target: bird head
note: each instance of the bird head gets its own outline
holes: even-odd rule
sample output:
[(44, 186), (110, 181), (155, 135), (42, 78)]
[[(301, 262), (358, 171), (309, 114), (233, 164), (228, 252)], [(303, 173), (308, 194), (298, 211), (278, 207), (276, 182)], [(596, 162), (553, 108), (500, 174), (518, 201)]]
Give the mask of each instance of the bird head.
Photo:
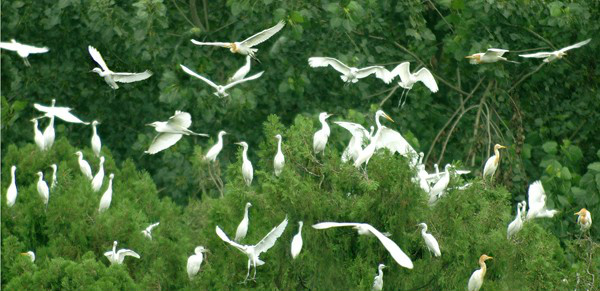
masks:
[(248, 208), (252, 206), (253, 205), (249, 202), (246, 203), (246, 208)]
[(101, 164), (105, 162), (105, 157), (103, 156), (100, 157), (100, 162)]
[(465, 58), (474, 60), (478, 62), (479, 60), (480, 62), (480, 56), (482, 55), (478, 54), (475, 54), (471, 55), (465, 56)]
[(491, 257), (485, 254), (483, 254), (482, 256), (481, 254), (480, 260), (479, 258), (480, 262), (484, 262), (488, 260), (493, 259), (493, 257)]
[(221, 131), (217, 134), (220, 136), (222, 136), (228, 134), (226, 131)]
[(298, 223), (300, 228), (301, 227), (303, 226), (303, 221), (299, 221)]
[(494, 147), (495, 150), (502, 149), (506, 149), (506, 146), (500, 145), (501, 144), (496, 144)]
[(325, 120), (332, 116), (334, 114), (329, 114), (326, 112), (322, 112), (321, 114), (320, 112), (319, 119), (321, 120)]
[(40, 170), (38, 173), (37, 171), (37, 175), (41, 178), (43, 178), (43, 174)]
[(381, 264), (379, 264), (378, 269), (380, 269), (380, 270), (387, 267), (385, 266), (387, 265)]
[(243, 142), (240, 142), (234, 143), (241, 146), (245, 148), (249, 147), (248, 146), (248, 145), (247, 143), (242, 141)]
[(57, 165), (56, 164), (53, 164), (50, 166), (55, 172), (57, 168)]
[(424, 223), (420, 223), (415, 226), (422, 228), (427, 228), (427, 225)]
[(197, 254), (203, 253), (210, 252), (209, 250), (202, 246), (197, 246), (194, 251)]
[(81, 151), (78, 151), (74, 154), (78, 156), (78, 157), (82, 157), (82, 155), (83, 155)]
[(95, 120), (90, 124), (93, 126), (99, 125), (100, 123), (96, 120)]
[(14, 165), (12, 166), (11, 167), (11, 171), (14, 171), (18, 168)]
[(103, 72), (102, 69), (101, 69), (97, 67), (95, 68), (89, 72), (94, 72), (100, 74)]
[(275, 139), (276, 138), (280, 140), (282, 139), (282, 136), (280, 134), (276, 134), (278, 135), (275, 135)]
[(145, 125), (155, 127), (159, 126), (160, 122), (158, 121), (154, 121), (156, 122), (153, 122)]
[(379, 118), (377, 117), (382, 116), (388, 120), (392, 122), (394, 122), (394, 120), (382, 110), (378, 110), (376, 113), (376, 118)]
[(574, 215), (585, 216), (587, 212), (587, 209), (586, 208), (582, 208), (579, 212), (574, 213)]
[[(113, 179), (114, 177), (114, 173), (111, 173), (109, 176), (110, 179)], [(116, 242), (116, 241), (115, 240), (115, 242)]]

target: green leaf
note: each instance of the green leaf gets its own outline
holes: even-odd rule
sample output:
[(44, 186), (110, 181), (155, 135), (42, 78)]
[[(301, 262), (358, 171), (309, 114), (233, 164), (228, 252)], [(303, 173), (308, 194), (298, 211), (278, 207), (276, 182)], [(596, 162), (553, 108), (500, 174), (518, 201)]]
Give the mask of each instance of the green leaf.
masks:
[(589, 163), (588, 168), (589, 170), (594, 171), (600, 173), (600, 162), (595, 162), (590, 164)]
[(554, 155), (557, 153), (557, 149), (558, 145), (557, 143), (553, 141), (551, 141), (544, 143), (542, 146), (543, 149), (546, 153)]
[(563, 180), (571, 180), (572, 178), (572, 176), (568, 168), (567, 167), (563, 167), (561, 170), (561, 175), (560, 175)]
[(452, 0), (451, 7), (452, 9), (461, 10), (465, 8), (465, 5), (464, 0)]
[(301, 13), (297, 11), (292, 11), (290, 15), (291, 20), (297, 23), (303, 23), (304, 21), (304, 19)]

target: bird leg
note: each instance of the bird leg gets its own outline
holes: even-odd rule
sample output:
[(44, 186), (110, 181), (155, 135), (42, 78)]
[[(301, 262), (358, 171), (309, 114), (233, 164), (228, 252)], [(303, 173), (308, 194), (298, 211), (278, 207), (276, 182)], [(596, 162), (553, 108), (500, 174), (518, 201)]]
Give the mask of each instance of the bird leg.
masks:
[(256, 262), (253, 262), (254, 268), (254, 275), (252, 280), (255, 281), (257, 280), (255, 279), (256, 277), (256, 273), (257, 271), (256, 266)]
[(398, 105), (397, 108), (401, 108), (400, 107), (402, 104), (402, 100), (404, 96), (407, 91), (408, 90), (404, 89), (403, 90), (399, 99)]
[(27, 67), (30, 67), (31, 66), (27, 58), (23, 58), (24, 62)]

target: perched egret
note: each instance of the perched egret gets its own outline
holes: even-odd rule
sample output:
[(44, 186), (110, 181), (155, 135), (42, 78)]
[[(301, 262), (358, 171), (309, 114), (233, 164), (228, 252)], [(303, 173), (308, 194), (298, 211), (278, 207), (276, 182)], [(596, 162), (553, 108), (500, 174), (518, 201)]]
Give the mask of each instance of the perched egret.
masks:
[(151, 240), (152, 240), (152, 229), (156, 227), (161, 223), (159, 222), (155, 223), (150, 225), (145, 229), (140, 232), (147, 238)]
[(203, 253), (208, 252), (208, 249), (206, 249), (202, 246), (197, 246), (194, 251), (195, 254), (190, 256), (187, 261), (187, 273), (190, 280), (199, 272), (201, 265), (203, 261), (204, 257)]
[(395, 122), (386, 113), (381, 110), (378, 110), (375, 115), (375, 121), (377, 126), (377, 130), (374, 137), (370, 141), (369, 145), (363, 149), (355, 160), (354, 165), (358, 169), (363, 163), (368, 164), (368, 162), (375, 152), (378, 147), (378, 143), (381, 138), (385, 127), (381, 125), (380, 118), (382, 116), (392, 122)]
[(227, 134), (228, 133), (224, 131), (220, 131), (218, 134), (218, 139), (217, 143), (210, 148), (206, 155), (204, 159), (208, 161), (215, 162), (218, 155), (222, 149), (223, 147), (223, 136)]
[(541, 181), (538, 180), (530, 184), (528, 191), (528, 201), (529, 209), (526, 216), (526, 220), (537, 218), (543, 218), (545, 217), (550, 218), (554, 216), (559, 211), (555, 210), (548, 210), (546, 207), (546, 201), (547, 197)]
[(54, 116), (50, 116), (50, 121), (43, 133), (45, 150), (50, 150), (54, 142), (55, 138), (54, 120)]
[(251, 58), (250, 56), (246, 56), (246, 61), (245, 65), (241, 67), (236, 71), (232, 77), (228, 79), (228, 84), (234, 82), (244, 79), (245, 77), (249, 72), (251, 68)]
[(114, 72), (110, 70), (107, 66), (100, 53), (92, 46), (88, 46), (88, 51), (91, 56), (96, 63), (101, 66), (100, 68), (96, 67), (91, 71), (96, 73), (100, 76), (104, 78), (105, 82), (113, 89), (118, 89), (119, 87), (116, 82), (125, 83), (130, 83), (144, 80), (152, 76), (152, 72), (147, 70), (143, 72), (139, 73), (134, 73)]
[(17, 53), (23, 60), (26, 66), (30, 66), (28, 59), (29, 54), (34, 54), (45, 53), (49, 51), (49, 48), (45, 47), (37, 47), (29, 45), (18, 43), (14, 38), (9, 42), (0, 42), (0, 48), (17, 52)]
[(521, 209), (522, 209), (523, 203), (519, 202), (517, 206), (517, 214), (514, 220), (508, 225), (507, 232), (507, 239), (510, 239), (510, 237), (516, 234), (522, 229), (523, 225)]
[(15, 204), (18, 192), (17, 190), (16, 179), (15, 173), (17, 168), (14, 164), (12, 167), (11, 165), (11, 181), (9, 187), (7, 188), (6, 195), (7, 207), (11, 207)]
[(93, 176), (91, 168), (89, 164), (86, 160), (83, 159), (83, 153), (80, 151), (79, 151), (75, 153), (78, 157), (78, 161), (80, 168), (81, 172), (90, 180), (93, 180)]
[(52, 102), (50, 107), (42, 105), (35, 103), (34, 106), (37, 110), (44, 113), (46, 117), (55, 116), (64, 121), (71, 123), (76, 123), (89, 124), (89, 122), (85, 122), (81, 120), (70, 112), (72, 109), (68, 107), (55, 107), (56, 100), (52, 98)]
[(575, 215), (578, 215), (577, 222), (580, 226), (580, 228), (582, 232), (586, 231), (590, 229), (592, 224), (592, 217), (591, 212), (589, 212), (586, 208), (582, 208), (580, 211), (575, 213)]
[(441, 253), (438, 242), (432, 234), (426, 232), (427, 230), (427, 226), (425, 223), (421, 223), (417, 226), (421, 227), (421, 233), (424, 240), (429, 251), (435, 255), (436, 257), (440, 257)]
[[(414, 74), (410, 72), (410, 62), (403, 62), (394, 68), (390, 73), (390, 79), (393, 79), (397, 76), (401, 77), (398, 83), (399, 86), (405, 89), (401, 98), (405, 97), (412, 88), (414, 84), (420, 81), (433, 93), (436, 93), (438, 90), (438, 86), (432, 73), (426, 68), (422, 68)], [(403, 101), (402, 104), (404, 104), (406, 100)]]
[(450, 181), (450, 176), (449, 169), (452, 165), (448, 164), (445, 166), (445, 170), (440, 178), (431, 189), (429, 193), (429, 204), (431, 205), (437, 201), (444, 193)]
[(145, 153), (151, 154), (155, 154), (170, 147), (179, 141), (183, 135), (194, 135), (208, 137), (207, 134), (196, 133), (188, 129), (191, 125), (192, 122), (190, 113), (180, 111), (176, 111), (174, 115), (169, 118), (169, 120), (164, 122), (156, 121), (147, 125), (155, 128), (158, 133), (149, 148)]
[(42, 199), (45, 206), (47, 209), (49, 198), (49, 193), (50, 195), (48, 184), (44, 181), (43, 177), (43, 173), (41, 171), (37, 173), (39, 179), (37, 183), (37, 189), (38, 193)]
[(104, 175), (104, 164), (105, 160), (104, 155), (100, 157), (99, 165), (99, 169), (97, 173), (93, 178), (92, 183), (92, 188), (94, 192), (98, 192), (101, 188), (103, 183)]
[(247, 267), (248, 269), (246, 277), (244, 281), (248, 281), (251, 266), (255, 267), (254, 268), (254, 280), (256, 276), (256, 267), (264, 264), (265, 262), (259, 259), (260, 254), (268, 251), (272, 247), (273, 247), (278, 238), (282, 235), (288, 223), (287, 215), (286, 217), (278, 226), (273, 228), (261, 241), (254, 245), (242, 245), (230, 240), (224, 232), (223, 232), (219, 226), (216, 226), (216, 232), (220, 239), (234, 247), (243, 253), (248, 256), (248, 263)]
[(28, 256), (32, 263), (35, 262), (36, 257), (34, 252), (32, 251), (27, 251), (29, 252), (21, 253), (19, 254), (24, 256)]
[(374, 278), (374, 282), (371, 290), (374, 291), (381, 291), (383, 288), (383, 270), (386, 266), (383, 264), (379, 264), (378, 269), (378, 276), (377, 274)]
[(34, 139), (35, 143), (40, 150), (43, 151), (45, 150), (44, 137), (41, 131), (39, 130), (38, 125), (38, 120), (39, 119), (35, 118), (31, 120), (33, 122), (34, 132)]
[(117, 242), (118, 241), (114, 241), (113, 245), (113, 249), (110, 251), (105, 252), (104, 254), (112, 264), (122, 264), (125, 257), (126, 256), (131, 256), (135, 258), (140, 259), (140, 255), (133, 251), (128, 249), (122, 249), (116, 250)]
[(406, 140), (400, 133), (382, 125), (379, 137), (377, 138), (376, 149), (377, 150), (384, 148), (388, 149), (392, 154), (397, 153), (409, 159), (409, 164), (413, 167), (417, 165), (419, 155), (416, 151)]
[(298, 229), (298, 233), (293, 237), (291, 245), (291, 254), (293, 259), (295, 259), (299, 254), (302, 248), (303, 244), (302, 236), (301, 232), (302, 232), (303, 223), (304, 222), (300, 221), (298, 223), (299, 227)]
[(277, 177), (280, 175), (283, 169), (285, 163), (285, 159), (281, 148), (282, 141), (282, 137), (279, 133), (275, 136), (278, 140), (278, 147), (277, 152), (274, 158), (274, 172)]
[(388, 84), (392, 81), (392, 76), (390, 76), (390, 72), (381, 66), (372, 66), (361, 68), (350, 67), (338, 60), (334, 58), (326, 57), (312, 57), (308, 59), (308, 61), (310, 66), (314, 68), (317, 67), (325, 67), (330, 66), (342, 74), (340, 77), (344, 82), (349, 83), (356, 83), (360, 79), (367, 77), (372, 74), (375, 74), (376, 77), (384, 81), (384, 83)]
[(591, 38), (584, 41), (575, 44), (570, 46), (568, 46), (559, 50), (551, 52), (540, 52), (531, 54), (527, 54), (519, 55), (520, 57), (529, 58), (544, 58), (543, 62), (548, 63), (557, 59), (560, 59), (568, 53), (565, 53), (569, 50), (581, 47), (585, 45), (591, 41)]
[(482, 267), (480, 269), (473, 272), (469, 280), (468, 285), (468, 291), (478, 291), (481, 287), (483, 283), (484, 277), (486, 273), (487, 268), (486, 267), (485, 261), (489, 259), (494, 259), (484, 254), (480, 257), (479, 261), (479, 265)]
[(243, 41), (239, 42), (200, 42), (193, 39), (191, 41), (193, 44), (203, 46), (217, 46), (227, 48), (229, 48), (232, 53), (238, 53), (243, 55), (247, 55), (255, 59), (256, 59), (255, 54), (259, 49), (251, 48), (267, 40), (282, 29), (285, 25), (285, 22), (283, 20), (278, 22), (275, 26), (262, 31), (250, 37)]
[(94, 120), (91, 125), (92, 125), (92, 130), (93, 132), (91, 140), (91, 146), (93, 151), (97, 158), (98, 157), (100, 156), (101, 146), (101, 140), (97, 133), (97, 125), (100, 124), (98, 121)]
[(109, 176), (108, 188), (107, 189), (102, 196), (100, 202), (98, 211), (101, 213), (108, 209), (110, 206), (112, 198), (112, 192), (113, 192), (112, 188), (112, 184), (114, 176), (112, 172)]
[(57, 166), (56, 164), (52, 164), (51, 167), (53, 170), (52, 180), (50, 188), (51, 190), (55, 188), (57, 185)]
[(241, 169), (243, 178), (247, 186), (250, 186), (252, 182), (253, 178), (253, 168), (252, 164), (248, 158), (247, 156), (248, 148), (248, 144), (245, 142), (239, 142), (235, 144), (237, 144), (243, 147), (242, 158), (243, 160)]
[(478, 53), (464, 57), (470, 59), (470, 63), (473, 64), (492, 63), (500, 61), (505, 61), (515, 63), (519, 63), (517, 62), (508, 60), (508, 59), (502, 56), (510, 50), (491, 48), (484, 53)]
[(248, 216), (249, 212), (249, 208), (253, 205), (249, 202), (247, 202), (245, 206), (244, 214), (243, 218), (238, 226), (236, 230), (236, 234), (234, 240), (234, 241), (239, 242), (245, 238), (246, 237), (249, 226), (249, 218)]
[(349, 223), (327, 222), (323, 222), (311, 226), (316, 229), (325, 229), (335, 227), (345, 227), (347, 226), (352, 227), (357, 230), (359, 235), (373, 235), (378, 238), (383, 245), (392, 256), (397, 263), (401, 266), (409, 269), (413, 269), (413, 264), (411, 260), (400, 248), (397, 244), (390, 239), (384, 234), (380, 232), (372, 226), (368, 224), (364, 223)]
[(484, 179), (489, 176), (492, 179), (498, 167), (500, 159), (500, 154), (499, 149), (505, 149), (506, 147), (499, 144), (494, 145), (494, 152), (495, 154), (488, 159), (485, 164), (483, 172), (483, 177)]
[(239, 84), (243, 83), (247, 81), (254, 80), (262, 76), (264, 72), (260, 72), (252, 76), (235, 81), (233, 81), (223, 86), (222, 85), (218, 85), (212, 81), (202, 76), (183, 65), (180, 65), (184, 72), (199, 79), (203, 81), (212, 87), (216, 90), (213, 94), (216, 96), (221, 98), (229, 96), (229, 95), (226, 91), (231, 88)]
[(321, 112), (319, 115), (319, 120), (322, 124), (322, 128), (315, 133), (313, 139), (313, 147), (315, 154), (322, 153), (324, 154), (324, 152), (330, 133), (330, 128), (326, 120), (334, 114), (327, 114), (327, 112)]
[(349, 131), (353, 135), (349, 142), (341, 157), (342, 162), (355, 161), (359, 156), (363, 149), (365, 142), (370, 140), (371, 134), (361, 125), (356, 123), (340, 121), (333, 122), (340, 126)]
[(428, 193), (432, 190), (431, 189), (428, 179), (429, 174), (425, 169), (425, 165), (423, 164), (418, 164), (417, 167), (417, 176), (413, 178), (413, 183), (418, 183), (420, 187), (424, 192)]

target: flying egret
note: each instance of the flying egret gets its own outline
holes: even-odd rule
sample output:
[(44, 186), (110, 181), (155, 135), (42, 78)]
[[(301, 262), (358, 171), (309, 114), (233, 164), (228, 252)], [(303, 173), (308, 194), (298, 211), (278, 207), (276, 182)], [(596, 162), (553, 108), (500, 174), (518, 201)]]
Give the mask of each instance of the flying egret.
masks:
[(489, 158), (488, 159), (485, 164), (483, 172), (483, 177), (484, 179), (489, 176), (492, 179), (498, 167), (500, 159), (500, 154), (499, 149), (505, 149), (506, 147), (499, 144), (494, 145), (494, 152), (495, 154)]
[[(414, 74), (410, 72), (410, 62), (403, 62), (397, 66), (389, 73), (390, 77), (389, 78), (393, 80), (396, 76), (400, 76), (400, 80), (398, 83), (399, 86), (405, 89), (401, 98), (406, 97), (408, 93), (412, 88), (414, 84), (418, 82), (422, 82), (432, 93), (436, 93), (438, 90), (438, 86), (432, 73), (426, 68), (422, 68)], [(405, 99), (402, 105), (407, 101)]]
[(522, 229), (523, 225), (521, 209), (523, 205), (523, 203), (519, 202), (517, 206), (517, 213), (515, 219), (508, 225), (507, 232), (507, 239), (510, 239), (510, 237), (516, 234)]
[(109, 176), (109, 180), (107, 189), (102, 196), (100, 202), (98, 211), (101, 213), (107, 210), (110, 206), (112, 198), (112, 192), (113, 192), (112, 188), (112, 184), (114, 176), (112, 172)]
[(49, 198), (49, 193), (50, 195), (48, 184), (44, 181), (43, 176), (43, 172), (39, 171), (37, 174), (39, 178), (38, 182), (37, 183), (37, 189), (38, 193), (42, 199), (44, 204), (45, 204), (46, 209), (47, 209)]
[(493, 259), (493, 257), (490, 257), (484, 254), (480, 257), (479, 262), (479, 266), (480, 264), (481, 268), (473, 272), (468, 282), (468, 291), (478, 291), (481, 287), (483, 283), (484, 277), (486, 273), (487, 268), (486, 267), (485, 261), (489, 259)]
[(375, 120), (377, 127), (375, 135), (370, 141), (369, 145), (363, 149), (355, 160), (354, 165), (357, 169), (364, 163), (368, 165), (369, 160), (373, 155), (378, 147), (379, 140), (382, 136), (382, 132), (385, 127), (381, 125), (380, 118), (382, 116), (392, 122), (395, 122), (386, 113), (381, 110), (378, 110), (375, 115)]
[(411, 269), (413, 268), (413, 264), (411, 260), (400, 248), (397, 244), (390, 239), (384, 234), (380, 232), (372, 226), (368, 224), (364, 223), (349, 223), (327, 222), (323, 222), (311, 226), (316, 229), (325, 229), (335, 227), (345, 227), (347, 226), (352, 227), (357, 230), (359, 235), (373, 235), (378, 238), (383, 245), (399, 265), (406, 268)]
[(591, 41), (591, 38), (584, 41), (575, 44), (570, 46), (568, 46), (559, 50), (551, 52), (540, 52), (531, 54), (527, 54), (519, 55), (520, 57), (527, 58), (544, 58), (543, 62), (548, 63), (557, 59), (561, 59), (563, 56), (567, 55), (566, 51), (573, 49), (581, 47), (585, 45)]
[(327, 112), (321, 112), (319, 115), (319, 120), (322, 124), (322, 128), (315, 133), (313, 139), (313, 147), (315, 154), (322, 153), (324, 154), (324, 152), (330, 133), (330, 128), (326, 120), (334, 114), (327, 114)]
[(274, 175), (278, 177), (281, 173), (283, 169), (285, 163), (285, 159), (281, 148), (282, 141), (282, 137), (279, 133), (275, 136), (278, 140), (278, 145), (277, 152), (274, 158)]
[(27, 251), (29, 252), (20, 253), (20, 255), (26, 256), (30, 259), (32, 263), (35, 262), (36, 257), (34, 252), (32, 251)]
[(78, 161), (80, 168), (81, 172), (90, 180), (93, 180), (93, 176), (91, 168), (89, 164), (86, 160), (83, 159), (83, 154), (80, 150), (75, 153), (78, 157)]
[(104, 155), (100, 157), (99, 165), (99, 169), (97, 173), (93, 178), (92, 183), (91, 181), (93, 192), (98, 192), (101, 188), (103, 183), (104, 175), (104, 164), (105, 160)]
[(366, 141), (369, 141), (371, 134), (361, 125), (356, 123), (341, 121), (333, 122), (342, 127), (350, 132), (352, 136), (346, 148), (343, 153), (341, 158), (342, 162), (346, 162), (351, 160), (355, 161), (363, 150), (363, 147)]
[(43, 133), (45, 150), (50, 150), (53, 144), (55, 139), (54, 120), (54, 116), (50, 116), (50, 121)]
[(187, 273), (190, 280), (199, 272), (201, 265), (203, 261), (204, 257), (203, 253), (208, 252), (208, 249), (206, 249), (202, 246), (197, 246), (194, 251), (195, 254), (190, 256), (187, 261)]
[(52, 99), (51, 106), (46, 106), (35, 103), (34, 106), (37, 110), (44, 113), (46, 117), (55, 116), (64, 121), (71, 123), (81, 123), (86, 125), (90, 122), (85, 122), (81, 120), (70, 112), (72, 109), (68, 107), (55, 107), (56, 100)]
[(247, 186), (250, 186), (252, 182), (253, 178), (253, 168), (252, 164), (248, 158), (247, 156), (248, 148), (248, 144), (245, 142), (239, 142), (235, 144), (242, 146), (243, 147), (242, 158), (243, 160), (241, 169), (243, 178)]
[(92, 125), (92, 130), (93, 132), (91, 140), (91, 146), (93, 151), (97, 158), (98, 157), (100, 156), (101, 146), (101, 140), (97, 133), (97, 125), (100, 124), (98, 121), (94, 120), (91, 125)]
[(470, 63), (473, 64), (492, 63), (500, 61), (505, 61), (515, 63), (519, 63), (517, 62), (508, 60), (508, 59), (502, 56), (510, 50), (490, 48), (484, 53), (477, 53), (464, 57), (470, 59)]
[(133, 251), (128, 249), (122, 249), (116, 250), (117, 242), (118, 241), (114, 241), (113, 245), (113, 249), (110, 251), (105, 252), (104, 254), (112, 264), (122, 264), (125, 257), (126, 256), (131, 256), (135, 258), (140, 259), (140, 255)]
[(234, 81), (223, 86), (222, 85), (218, 85), (212, 81), (202, 76), (183, 65), (180, 66), (184, 72), (203, 81), (212, 87), (216, 90), (213, 94), (216, 96), (222, 98), (230, 95), (225, 91), (239, 84), (243, 83), (247, 81), (254, 80), (262, 76), (264, 72), (260, 72), (256, 74), (249, 77)]
[(381, 66), (371, 66), (363, 68), (350, 67), (338, 60), (334, 58), (326, 57), (312, 57), (308, 59), (309, 65), (314, 68), (317, 67), (325, 67), (330, 66), (342, 74), (340, 77), (344, 82), (349, 83), (356, 83), (360, 79), (367, 77), (372, 74), (375, 74), (376, 77), (384, 81), (384, 83), (389, 84), (393, 78), (388, 70)]
[(15, 204), (18, 192), (17, 190), (16, 179), (15, 173), (17, 168), (14, 164), (12, 167), (11, 165), (11, 181), (9, 187), (7, 188), (6, 195), (7, 207), (11, 207)]
[(440, 178), (431, 189), (429, 193), (429, 202), (428, 200), (429, 205), (431, 205), (435, 203), (444, 193), (450, 181), (450, 176), (449, 169), (452, 165), (448, 164), (445, 166), (445, 170)]
[(379, 264), (378, 267), (378, 276), (377, 274), (374, 278), (374, 282), (371, 290), (374, 291), (381, 291), (383, 288), (383, 268), (387, 267), (383, 264)]
[(221, 229), (219, 226), (216, 226), (216, 232), (220, 239), (234, 247), (243, 253), (248, 256), (247, 273), (244, 282), (248, 280), (251, 266), (255, 267), (254, 268), (254, 275), (253, 280), (256, 276), (256, 267), (264, 264), (265, 262), (259, 259), (260, 254), (268, 251), (272, 247), (273, 247), (278, 238), (282, 235), (288, 223), (287, 215), (284, 220), (276, 227), (273, 228), (261, 241), (254, 245), (242, 245), (230, 240), (227, 236)]
[(0, 42), (0, 48), (17, 52), (17, 53), (23, 60), (26, 66), (31, 66), (27, 58), (31, 54), (37, 54), (49, 52), (49, 48), (45, 47), (37, 47), (29, 45), (18, 43), (14, 38), (9, 42)]
[(232, 77), (228, 79), (228, 84), (234, 82), (244, 79), (245, 77), (249, 72), (251, 68), (251, 58), (250, 56), (246, 56), (246, 63), (236, 71)]
[(223, 147), (223, 136), (227, 134), (228, 133), (224, 131), (220, 131), (218, 134), (218, 139), (217, 143), (210, 148), (206, 155), (204, 159), (211, 162), (215, 162), (218, 155), (222, 149)]
[(152, 229), (156, 227), (161, 223), (159, 222), (155, 223), (150, 225), (145, 229), (140, 232), (147, 238), (151, 240), (152, 240)]
[(299, 225), (298, 229), (298, 233), (293, 237), (291, 244), (291, 254), (293, 259), (295, 259), (299, 254), (303, 246), (302, 233), (303, 222), (299, 220), (298, 225)]
[(145, 153), (151, 154), (155, 154), (170, 147), (179, 141), (183, 135), (194, 135), (208, 137), (208, 134), (196, 133), (188, 129), (191, 125), (192, 122), (190, 113), (180, 111), (176, 111), (174, 115), (169, 118), (169, 120), (164, 122), (156, 121), (147, 125), (155, 128), (158, 133), (149, 148)]
[(575, 213), (575, 215), (578, 215), (577, 222), (580, 226), (580, 228), (582, 232), (586, 231), (590, 229), (592, 224), (592, 217), (591, 212), (589, 212), (586, 208), (582, 208), (580, 211)]
[(249, 208), (253, 205), (249, 202), (247, 202), (245, 206), (244, 214), (243, 218), (238, 226), (236, 230), (236, 234), (234, 240), (234, 241), (239, 242), (245, 238), (246, 237), (249, 226), (249, 218), (248, 216), (249, 212)]
[(44, 137), (41, 131), (39, 130), (38, 125), (38, 120), (39, 119), (35, 118), (31, 120), (33, 122), (34, 132), (34, 139), (35, 143), (40, 150), (43, 151), (45, 150)]
[(526, 216), (526, 220), (537, 218), (543, 218), (545, 217), (550, 218), (554, 216), (559, 211), (555, 210), (548, 210), (546, 207), (546, 203), (547, 197), (541, 181), (538, 180), (530, 184), (528, 191), (528, 201), (529, 209)]
[(429, 251), (435, 255), (436, 257), (440, 257), (441, 253), (438, 242), (432, 234), (426, 232), (427, 230), (427, 226), (425, 223), (421, 223), (417, 225), (422, 228), (421, 229), (421, 233), (424, 240)]
[(51, 190), (55, 188), (57, 185), (57, 166), (56, 164), (52, 164), (51, 167), (53, 170), (52, 180), (50, 188)]
[(96, 67), (91, 71), (96, 73), (100, 76), (104, 78), (105, 82), (113, 89), (118, 89), (119, 87), (116, 82), (125, 83), (130, 83), (144, 80), (149, 78), (153, 73), (147, 70), (143, 72), (139, 73), (135, 73), (115, 72), (111, 71), (107, 66), (100, 53), (93, 47), (88, 45), (88, 51), (91, 56), (96, 63), (101, 66), (100, 68)]
[(217, 46), (227, 48), (229, 48), (232, 53), (238, 53), (243, 55), (247, 55), (257, 60), (259, 60), (255, 57), (255, 53), (259, 50), (253, 47), (267, 40), (282, 29), (285, 25), (285, 21), (281, 20), (276, 25), (272, 27), (262, 31), (250, 37), (243, 41), (239, 42), (200, 42), (193, 39), (191, 41), (193, 44), (203, 46)]

